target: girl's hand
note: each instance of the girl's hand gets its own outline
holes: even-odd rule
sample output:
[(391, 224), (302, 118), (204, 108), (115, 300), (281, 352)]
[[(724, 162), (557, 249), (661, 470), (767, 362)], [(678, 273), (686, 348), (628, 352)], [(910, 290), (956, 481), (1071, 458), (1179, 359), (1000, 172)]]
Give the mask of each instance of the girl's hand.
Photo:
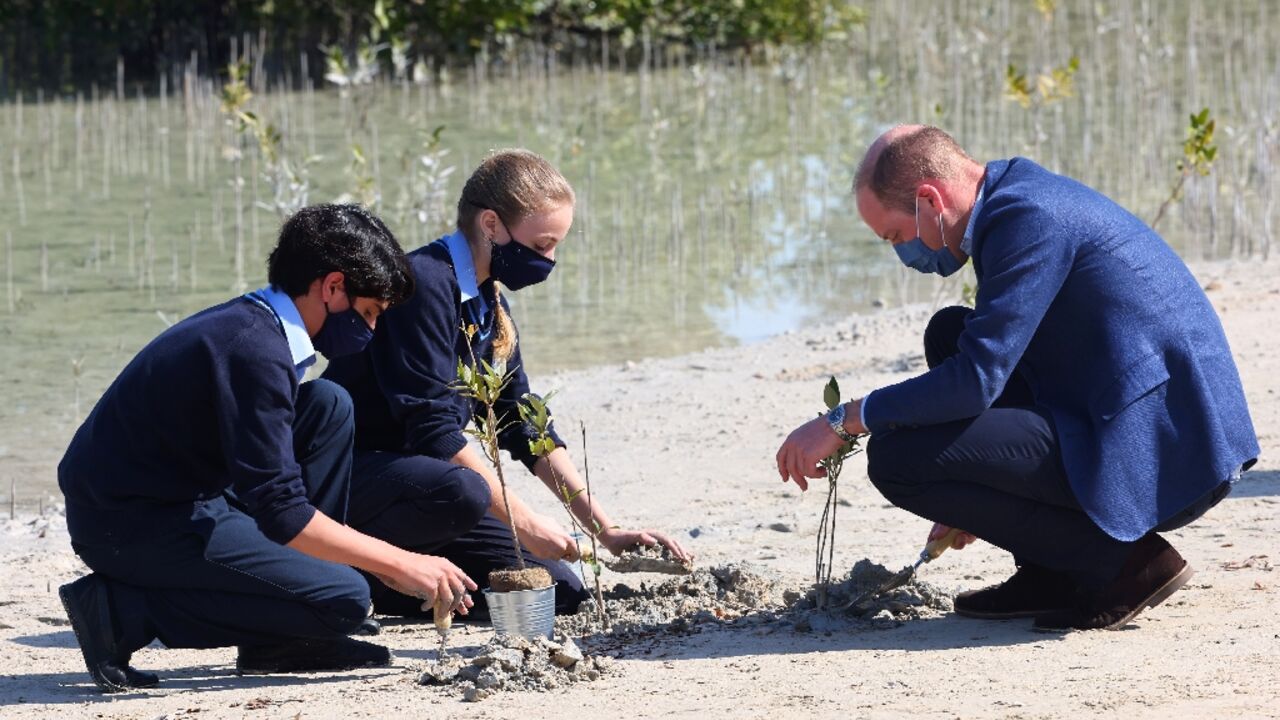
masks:
[(685, 550), (679, 543), (665, 534), (655, 530), (641, 530), (633, 531), (617, 528), (610, 528), (601, 532), (598, 537), (602, 544), (614, 555), (619, 555), (624, 551), (638, 545), (653, 546), (659, 544), (667, 548), (676, 559), (682, 562), (691, 563), (693, 559), (693, 555)]
[(571, 562), (578, 560), (578, 549), (573, 539), (555, 520), (535, 512), (529, 511), (519, 514), (515, 524), (522, 546), (537, 558), (551, 561), (564, 559)]

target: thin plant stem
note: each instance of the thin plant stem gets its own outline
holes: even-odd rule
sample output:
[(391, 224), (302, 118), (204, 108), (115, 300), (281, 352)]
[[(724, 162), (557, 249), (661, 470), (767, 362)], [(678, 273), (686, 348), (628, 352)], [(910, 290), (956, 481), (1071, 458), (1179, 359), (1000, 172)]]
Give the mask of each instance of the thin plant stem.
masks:
[[(589, 466), (587, 450), (587, 435), (584, 421), (580, 421), (580, 426), (583, 442), (584, 480), (588, 504), (588, 510), (593, 524), (596, 524), (591, 490)], [(598, 567), (593, 568), (594, 583), (597, 600), (597, 606), (598, 618), (603, 628), (608, 630), (608, 619), (605, 611)], [(594, 560), (598, 563), (599, 559), (596, 532), (589, 532)]]
[(497, 420), (492, 404), (486, 401), (486, 441), (489, 446), (490, 459), (495, 469), (500, 484), (505, 511), (509, 520), (515, 554), (518, 566), (520, 570), (526, 569), (518, 533), (510, 505), (502, 465), (500, 460), (497, 433)]

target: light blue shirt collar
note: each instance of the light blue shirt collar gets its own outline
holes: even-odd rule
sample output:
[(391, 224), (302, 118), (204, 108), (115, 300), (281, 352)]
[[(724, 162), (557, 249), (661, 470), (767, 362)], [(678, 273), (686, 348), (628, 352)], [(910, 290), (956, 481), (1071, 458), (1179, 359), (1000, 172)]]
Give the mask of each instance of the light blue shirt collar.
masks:
[(979, 186), (977, 195), (960, 246), (961, 251), (967, 256), (972, 256), (973, 240), (973, 236), (976, 220), (985, 202), (985, 175), (984, 180)]
[(250, 293), (251, 299), (260, 300), (272, 311), (284, 332), (293, 362), (300, 381), (308, 368), (316, 362), (315, 351), (309, 334), (294, 302), (287, 294), (272, 284)]
[(444, 241), (449, 252), (459, 286), (460, 300), (464, 302), (480, 296), (475, 266), (468, 241), (461, 231), (457, 231), (445, 237)]

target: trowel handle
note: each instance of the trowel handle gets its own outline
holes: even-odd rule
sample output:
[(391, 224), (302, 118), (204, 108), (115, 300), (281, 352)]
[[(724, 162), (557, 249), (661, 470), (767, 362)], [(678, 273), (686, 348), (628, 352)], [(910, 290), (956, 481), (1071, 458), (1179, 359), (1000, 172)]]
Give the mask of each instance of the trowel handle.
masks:
[(437, 629), (442, 631), (450, 629), (452, 624), (452, 608), (448, 600), (437, 598), (433, 608), (433, 616), (434, 624)]
[(921, 554), (921, 559), (926, 562), (930, 562), (938, 557), (946, 550), (951, 547), (953, 542), (962, 531), (956, 528), (952, 528), (944, 535), (928, 542)]

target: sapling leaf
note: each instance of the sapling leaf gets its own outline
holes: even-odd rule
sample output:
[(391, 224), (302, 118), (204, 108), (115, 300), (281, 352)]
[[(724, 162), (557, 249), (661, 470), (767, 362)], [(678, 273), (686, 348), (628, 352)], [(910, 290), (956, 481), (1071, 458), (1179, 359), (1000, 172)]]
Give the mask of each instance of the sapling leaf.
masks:
[(840, 403), (841, 397), (837, 380), (832, 376), (829, 381), (824, 390), (824, 400), (826, 405), (829, 410), (835, 409)]

